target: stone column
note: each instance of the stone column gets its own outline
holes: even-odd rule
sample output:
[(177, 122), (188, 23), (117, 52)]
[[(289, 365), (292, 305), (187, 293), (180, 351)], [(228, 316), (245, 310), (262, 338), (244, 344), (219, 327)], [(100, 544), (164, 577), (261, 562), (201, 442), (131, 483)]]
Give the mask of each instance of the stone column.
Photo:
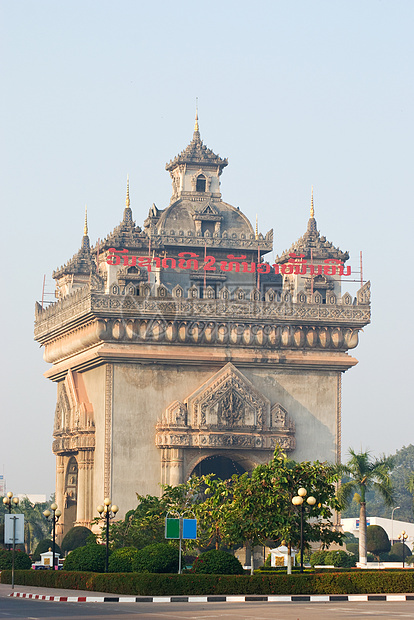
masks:
[(93, 451), (87, 450), (83, 450), (78, 453), (78, 479), (77, 502), (77, 506), (76, 525), (89, 527), (94, 515), (93, 500), (93, 490), (92, 486), (93, 470)]
[(166, 464), (169, 470), (169, 484), (173, 486), (177, 486), (183, 482), (183, 461), (184, 459), (183, 450), (174, 448), (169, 450), (170, 454), (169, 463)]
[(56, 528), (57, 543), (60, 544), (63, 537), (64, 528), (65, 506), (64, 494), (65, 482), (65, 458), (61, 455), (56, 455), (56, 478), (55, 497), (55, 501), (62, 513), (57, 525)]

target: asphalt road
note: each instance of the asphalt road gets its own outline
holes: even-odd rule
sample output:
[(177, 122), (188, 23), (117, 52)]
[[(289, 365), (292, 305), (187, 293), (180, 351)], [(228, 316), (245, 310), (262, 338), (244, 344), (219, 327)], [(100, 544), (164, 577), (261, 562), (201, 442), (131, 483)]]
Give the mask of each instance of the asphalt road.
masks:
[(100, 618), (111, 620), (139, 618), (139, 620), (218, 620), (314, 620), (347, 620), (364, 618), (394, 620), (408, 618), (414, 619), (414, 601), (405, 602), (295, 603), (277, 603), (259, 602), (237, 603), (72, 603), (10, 598), (0, 594), (0, 620), (11, 619), (42, 620), (46, 618), (53, 620), (67, 619)]

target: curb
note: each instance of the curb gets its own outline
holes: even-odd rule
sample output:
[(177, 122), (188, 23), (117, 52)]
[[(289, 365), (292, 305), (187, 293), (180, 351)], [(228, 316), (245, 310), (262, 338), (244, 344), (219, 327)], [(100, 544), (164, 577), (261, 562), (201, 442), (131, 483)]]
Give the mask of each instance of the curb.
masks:
[(109, 596), (64, 596), (42, 595), (18, 592), (13, 592), (9, 596), (14, 597), (57, 602), (86, 602), (101, 603), (105, 602), (124, 603), (172, 603), (177, 602), (181, 603), (186, 602), (192, 603), (221, 602), (263, 602), (282, 603), (311, 602), (357, 602), (380, 601), (399, 602), (414, 601), (414, 594), (398, 594), (344, 595), (319, 595), (263, 596), (222, 596), (218, 595), (204, 596), (123, 596), (119, 597)]

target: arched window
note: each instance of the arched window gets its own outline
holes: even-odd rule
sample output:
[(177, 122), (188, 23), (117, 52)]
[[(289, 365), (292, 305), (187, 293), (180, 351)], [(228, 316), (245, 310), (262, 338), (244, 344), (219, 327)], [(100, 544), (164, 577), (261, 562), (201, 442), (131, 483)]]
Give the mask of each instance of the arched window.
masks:
[(197, 177), (196, 184), (196, 191), (199, 192), (205, 192), (206, 190), (206, 179), (204, 175), (200, 175)]

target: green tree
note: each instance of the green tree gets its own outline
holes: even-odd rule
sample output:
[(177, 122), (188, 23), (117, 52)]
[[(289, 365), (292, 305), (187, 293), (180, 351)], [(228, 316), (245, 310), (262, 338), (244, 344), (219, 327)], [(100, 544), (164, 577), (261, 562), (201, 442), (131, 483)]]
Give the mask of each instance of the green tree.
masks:
[(71, 551), (79, 547), (85, 546), (92, 534), (91, 530), (83, 526), (74, 526), (66, 533), (62, 541), (61, 546), (62, 552), (66, 554), (66, 553)]
[(51, 501), (40, 503), (32, 503), (26, 496), (20, 502), (17, 512), (24, 514), (24, 524), (25, 546), (26, 553), (33, 553), (38, 543), (47, 537), (51, 534), (51, 524), (44, 518), (43, 511), (46, 510), (50, 505)]
[(381, 526), (375, 525), (371, 525), (367, 527), (367, 536), (366, 540), (367, 546), (367, 551), (371, 552), (376, 558), (379, 563), (380, 560), (380, 554), (389, 552), (391, 547), (391, 543), (385, 530)]
[(353, 500), (359, 505), (359, 561), (363, 564), (367, 564), (367, 552), (366, 533), (367, 529), (366, 520), (366, 496), (367, 492), (370, 488), (374, 488), (383, 499), (386, 504), (391, 506), (393, 502), (392, 487), (390, 473), (393, 467), (393, 461), (392, 457), (383, 457), (379, 459), (372, 460), (368, 452), (363, 452), (357, 453), (349, 449), (350, 458), (346, 464), (341, 466), (339, 469), (346, 477), (340, 488), (339, 497), (344, 507)]
[(307, 543), (317, 541), (327, 546), (332, 542), (340, 542), (344, 535), (333, 528), (331, 521), (334, 511), (339, 509), (339, 504), (336, 498), (336, 483), (338, 476), (335, 467), (319, 461), (298, 463), (289, 459), (278, 447), (271, 462), (254, 468), (252, 474), (234, 475), (231, 480), (217, 482), (213, 480), (205, 480), (208, 487), (206, 494), (208, 499), (196, 506), (195, 510), (200, 517), (202, 528), (214, 506), (213, 521), (219, 529), (221, 541), (226, 544), (238, 544), (248, 541), (250, 545), (265, 544), (269, 541), (285, 540), (288, 550), (288, 558), (292, 548), (300, 544), (300, 511), (291, 502), (300, 487), (306, 488), (308, 493), (317, 496), (317, 503), (307, 511), (310, 518), (304, 518), (304, 539)]

